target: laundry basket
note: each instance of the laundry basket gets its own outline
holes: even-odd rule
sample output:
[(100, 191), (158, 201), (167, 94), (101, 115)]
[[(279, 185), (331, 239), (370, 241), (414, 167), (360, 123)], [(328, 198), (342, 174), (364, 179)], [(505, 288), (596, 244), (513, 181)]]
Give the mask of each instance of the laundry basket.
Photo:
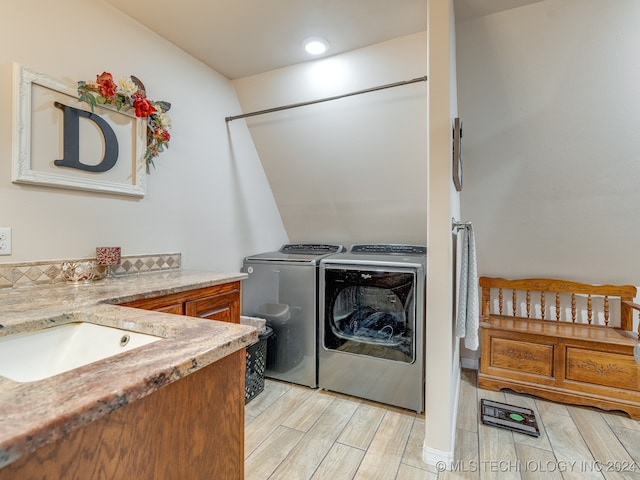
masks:
[(263, 332), (259, 331), (259, 341), (246, 347), (245, 393), (245, 404), (250, 401), (264, 389), (265, 379), (264, 375), (265, 373), (267, 353), (267, 339), (272, 335), (273, 331), (270, 327), (265, 326)]

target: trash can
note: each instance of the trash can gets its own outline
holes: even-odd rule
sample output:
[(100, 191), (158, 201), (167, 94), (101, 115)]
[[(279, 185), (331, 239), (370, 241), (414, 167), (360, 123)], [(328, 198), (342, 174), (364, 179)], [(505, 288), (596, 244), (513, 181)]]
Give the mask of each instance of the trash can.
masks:
[(302, 340), (305, 336), (301, 329), (300, 309), (286, 304), (272, 303), (266, 303), (259, 306), (255, 314), (266, 320), (266, 324), (273, 329), (273, 335), (268, 339), (267, 366), (267, 371), (279, 374), (287, 372), (300, 364), (304, 359), (304, 344)]
[(267, 326), (264, 332), (259, 334), (259, 341), (246, 347), (246, 360), (245, 383), (245, 405), (257, 395), (263, 391), (265, 383), (265, 372), (267, 352), (267, 340), (272, 334), (274, 330)]

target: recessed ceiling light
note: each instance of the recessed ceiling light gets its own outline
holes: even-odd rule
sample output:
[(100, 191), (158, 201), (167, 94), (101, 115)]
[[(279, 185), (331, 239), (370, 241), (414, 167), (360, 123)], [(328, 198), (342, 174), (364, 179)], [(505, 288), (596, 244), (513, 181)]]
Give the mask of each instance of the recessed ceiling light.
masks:
[(303, 43), (304, 48), (306, 52), (312, 55), (319, 55), (326, 52), (329, 47), (329, 42), (325, 39), (321, 37), (311, 37), (306, 39)]

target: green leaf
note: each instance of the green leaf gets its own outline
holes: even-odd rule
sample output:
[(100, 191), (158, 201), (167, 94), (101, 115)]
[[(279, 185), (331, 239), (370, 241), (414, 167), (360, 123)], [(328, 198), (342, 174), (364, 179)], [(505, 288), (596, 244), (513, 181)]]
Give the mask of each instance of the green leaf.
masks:
[(79, 98), (79, 102), (86, 102), (90, 107), (92, 112), (94, 112), (94, 108), (96, 105), (96, 100), (94, 96), (88, 92), (84, 92)]

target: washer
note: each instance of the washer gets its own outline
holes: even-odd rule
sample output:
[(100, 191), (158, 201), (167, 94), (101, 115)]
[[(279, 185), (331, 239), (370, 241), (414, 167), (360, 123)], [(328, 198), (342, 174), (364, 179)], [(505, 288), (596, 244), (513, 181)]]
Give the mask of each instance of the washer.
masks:
[(317, 359), (318, 303), (318, 266), (321, 259), (329, 255), (344, 251), (344, 247), (340, 245), (316, 244), (285, 244), (277, 251), (248, 256), (244, 259), (242, 271), (248, 274), (248, 278), (242, 284), (242, 315), (264, 318), (273, 330), (273, 334), (267, 339), (267, 352), (265, 376), (315, 388), (318, 386)]
[(380, 244), (352, 245), (348, 252), (335, 254), (320, 260), (319, 369), (318, 383), (321, 388), (422, 412), (424, 408), (424, 347), (426, 247), (414, 245)]

